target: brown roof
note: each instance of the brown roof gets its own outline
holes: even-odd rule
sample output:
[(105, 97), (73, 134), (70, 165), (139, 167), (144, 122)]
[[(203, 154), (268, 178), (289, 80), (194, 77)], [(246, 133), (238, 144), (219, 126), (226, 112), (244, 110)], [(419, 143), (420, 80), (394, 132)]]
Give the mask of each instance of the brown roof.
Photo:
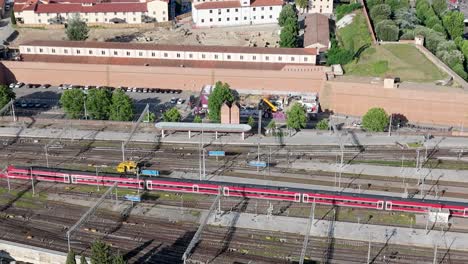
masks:
[(154, 50), (177, 51), (209, 52), (230, 53), (247, 53), (273, 54), (296, 55), (316, 55), (317, 53), (315, 48), (275, 48), (253, 47), (223, 46), (206, 46), (184, 45), (166, 45), (158, 44), (136, 43), (106, 42), (93, 42), (71, 41), (34, 40), (20, 44), (20, 46), (35, 46), (58, 47), (85, 48), (121, 49), (140, 50)]
[(237, 8), (241, 7), (240, 2), (241, 1), (221, 1), (219, 2), (206, 2), (195, 5), (195, 8), (198, 9), (218, 9), (233, 8)]
[(304, 48), (318, 43), (325, 46), (322, 50), (328, 49), (329, 43), (329, 21), (327, 16), (321, 14), (313, 13), (315, 14), (310, 14), (305, 17), (305, 23), (304, 21), (305, 26), (304, 33)]
[[(43, 55), (22, 54), (23, 61), (62, 63), (97, 64), (126, 65), (134, 65), (141, 66), (146, 65), (150, 67), (160, 66), (161, 67), (180, 67), (182, 66), (188, 68), (213, 68), (236, 69), (268, 70), (281, 70), (288, 64), (280, 63), (264, 63), (242, 62), (205, 61), (199, 61), (195, 60), (191, 61), (183, 60), (172, 60), (128, 58), (102, 57), (80, 56)], [(302, 63), (297, 65), (303, 65)]]
[(56, 4), (50, 3), (52, 4), (38, 4), (36, 9), (36, 13), (94, 13), (117, 12), (147, 12), (147, 3), (102, 3), (94, 4), (90, 6), (84, 6), (80, 3), (64, 3)]
[(260, 6), (278, 6), (278, 5), (282, 6), (284, 4), (283, 0), (252, 0), (251, 2), (251, 6), (255, 6), (253, 7)]

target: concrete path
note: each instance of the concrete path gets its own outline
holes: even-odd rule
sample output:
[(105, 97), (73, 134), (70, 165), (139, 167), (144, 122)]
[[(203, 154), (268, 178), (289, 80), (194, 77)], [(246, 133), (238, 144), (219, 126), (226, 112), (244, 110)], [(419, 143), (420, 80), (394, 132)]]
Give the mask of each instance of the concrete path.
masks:
[[(431, 230), (417, 229), (398, 227), (392, 227), (376, 225), (366, 225), (354, 223), (342, 222), (332, 222), (325, 220), (314, 220), (310, 234), (311, 236), (326, 237), (331, 236), (338, 239), (344, 239), (365, 241), (369, 241), (369, 236), (373, 242), (426, 247), (432, 248), (437, 244), (439, 249), (447, 249), (468, 251), (468, 233), (444, 232)], [(228, 212), (223, 215), (212, 214), (207, 224), (226, 226), (234, 226), (240, 228), (245, 228), (303, 234), (309, 219), (280, 216), (273, 216), (249, 214), (245, 213)]]
[[(327, 132), (318, 132), (314, 130), (305, 130), (297, 133), (291, 137), (287, 136), (283, 137), (262, 137), (260, 141), (261, 145), (296, 145), (300, 146), (309, 145), (330, 145), (339, 146), (340, 140), (337, 135)], [(341, 140), (345, 146), (372, 145), (397, 145), (404, 146), (405, 144), (418, 142), (424, 143), (424, 137), (419, 135), (400, 135), (389, 136), (384, 133), (371, 134), (361, 133), (347, 133), (343, 132), (341, 136)], [(129, 132), (96, 131), (92, 130), (78, 130), (74, 129), (63, 132), (61, 138), (67, 139), (108, 140), (120, 141), (128, 139)], [(135, 133), (132, 139), (133, 142), (159, 142), (170, 143), (199, 144), (201, 135), (193, 133), (191, 138), (188, 138), (188, 133), (179, 132), (174, 134), (169, 135), (164, 138), (160, 138), (160, 133)], [(63, 131), (60, 129), (47, 129), (15, 127), (2, 127), (0, 130), (0, 136), (8, 137), (41, 138), (47, 138), (56, 137)], [(255, 136), (250, 136), (246, 135), (246, 139), (242, 140), (240, 134), (234, 134), (221, 136), (216, 139), (214, 133), (205, 133), (204, 140), (207, 144), (213, 144), (254, 145), (258, 144), (258, 138)], [(429, 148), (436, 146), (447, 148), (455, 148), (457, 150), (468, 149), (468, 137), (435, 137), (424, 144)]]
[[(289, 167), (295, 169), (302, 169), (318, 171), (339, 172), (360, 175), (367, 175), (387, 177), (393, 177), (415, 179), (433, 180), (457, 182), (468, 182), (468, 170), (459, 170), (437, 169), (421, 168), (423, 169), (417, 170), (416, 168), (384, 166), (361, 164), (349, 164), (345, 165), (341, 168), (335, 164), (331, 164), (309, 161), (296, 161), (291, 163)], [(275, 167), (286, 167), (286, 164), (279, 164)]]

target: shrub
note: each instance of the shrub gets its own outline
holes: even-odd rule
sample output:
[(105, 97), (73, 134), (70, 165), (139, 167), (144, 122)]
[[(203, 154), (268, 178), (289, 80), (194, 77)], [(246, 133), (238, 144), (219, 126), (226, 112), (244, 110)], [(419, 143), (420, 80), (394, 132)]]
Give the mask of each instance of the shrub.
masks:
[(368, 9), (371, 10), (375, 5), (384, 4), (384, 0), (367, 0), (366, 3)]
[(352, 61), (354, 56), (353, 52), (350, 51), (343, 48), (342, 48), (335, 46), (330, 49), (327, 54), (327, 64), (330, 65), (335, 64), (339, 64), (344, 65)]
[(441, 20), (436, 16), (438, 15), (434, 15), (430, 17), (428, 17), (425, 21), (425, 25), (430, 28), (431, 28), (436, 24), (442, 24)]
[(329, 123), (327, 119), (323, 119), (319, 121), (316, 125), (316, 129), (321, 130), (328, 130), (329, 128)]
[(445, 50), (441, 50), (436, 53), (436, 56), (447, 65), (452, 68), (456, 65), (458, 64), (462, 64), (463, 66), (464, 58), (464, 57), (462, 53), (458, 50), (451, 50), (449, 51)]
[(338, 6), (335, 11), (336, 15), (337, 21), (341, 19), (341, 18), (357, 9), (361, 8), (361, 4), (359, 3), (354, 3), (350, 4), (343, 4)]
[(467, 74), (462, 64), (456, 64), (456, 66), (455, 64), (453, 68), (452, 66), (452, 70), (456, 73), (462, 78), (466, 80), (467, 78)]

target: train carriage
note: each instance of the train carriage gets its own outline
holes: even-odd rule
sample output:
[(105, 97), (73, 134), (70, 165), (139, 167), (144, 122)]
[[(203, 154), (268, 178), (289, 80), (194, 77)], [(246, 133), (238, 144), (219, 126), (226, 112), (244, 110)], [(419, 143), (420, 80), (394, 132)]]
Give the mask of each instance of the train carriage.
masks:
[(229, 186), (223, 186), (223, 195), (225, 196), (244, 197), (248, 198), (265, 199), (273, 200), (286, 201), (301, 202), (301, 193), (299, 192), (280, 190), (276, 190), (257, 188), (243, 187)]
[(118, 187), (128, 188), (135, 189), (139, 189), (143, 190), (145, 187), (145, 181), (132, 178), (111, 177), (107, 176), (83, 175), (85, 174), (70, 174), (71, 179), (71, 183), (76, 184), (92, 185), (103, 186), (112, 186), (116, 181)]
[(350, 207), (367, 208), (372, 209), (383, 210), (385, 202), (383, 199), (370, 198), (349, 196), (343, 195), (334, 195), (318, 193), (303, 193), (303, 203), (312, 203), (314, 202), (318, 204), (330, 205), (345, 206)]
[(146, 186), (148, 190), (170, 191), (175, 192), (196, 193), (216, 195), (219, 194), (220, 186), (215, 184), (208, 184), (189, 182), (168, 181), (164, 180), (146, 180)]

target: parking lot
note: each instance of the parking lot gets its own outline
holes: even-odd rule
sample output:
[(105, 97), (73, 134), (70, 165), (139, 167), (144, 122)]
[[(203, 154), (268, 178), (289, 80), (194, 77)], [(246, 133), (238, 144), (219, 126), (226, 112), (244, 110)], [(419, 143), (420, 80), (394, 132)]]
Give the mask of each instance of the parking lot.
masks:
[(53, 86), (42, 84), (26, 84), (20, 83), (10, 85), (16, 94), (16, 99), (15, 103), (16, 111), (19, 115), (44, 117), (51, 118), (63, 118), (65, 115), (59, 104), (60, 97), (63, 92), (67, 90), (76, 89), (82, 90), (85, 94), (92, 89), (106, 89), (110, 91), (114, 91), (118, 89), (122, 90), (134, 100), (135, 110), (135, 120), (139, 115), (148, 103), (151, 111), (156, 114), (156, 118), (159, 119), (164, 111), (173, 107), (177, 107), (186, 121), (192, 120), (193, 117), (191, 113), (190, 98), (194, 98), (199, 95), (192, 92), (173, 89), (145, 88), (131, 87), (100, 87), (92, 86), (70, 85), (66, 84), (58, 86)]

